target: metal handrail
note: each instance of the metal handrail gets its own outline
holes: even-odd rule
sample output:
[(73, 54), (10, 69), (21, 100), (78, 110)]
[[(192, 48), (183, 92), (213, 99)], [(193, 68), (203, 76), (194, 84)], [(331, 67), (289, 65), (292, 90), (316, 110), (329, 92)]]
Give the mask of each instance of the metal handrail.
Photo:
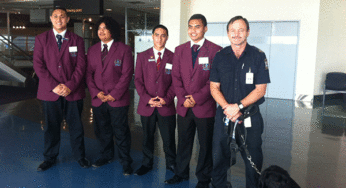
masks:
[(1, 40), (1, 38), (0, 39), (3, 43), (5, 41), (3, 40), (4, 38), (6, 42), (12, 46), (14, 46), (16, 50), (21, 52), (21, 54), (22, 54), (29, 60), (33, 63), (32, 59), (33, 61), (33, 58), (31, 56), (20, 48), (8, 39), (6, 38), (1, 34), (0, 33), (0, 37), (1, 37), (3, 38)]

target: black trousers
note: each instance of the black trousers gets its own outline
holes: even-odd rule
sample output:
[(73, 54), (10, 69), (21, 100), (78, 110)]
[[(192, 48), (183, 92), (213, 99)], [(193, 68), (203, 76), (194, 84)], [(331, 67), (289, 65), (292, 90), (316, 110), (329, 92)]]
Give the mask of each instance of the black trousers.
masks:
[(145, 116), (141, 116), (141, 121), (143, 129), (143, 158), (142, 165), (149, 167), (152, 167), (153, 163), (154, 143), (154, 137), (156, 129), (156, 122), (158, 122), (158, 126), (160, 131), (163, 142), (163, 147), (165, 154), (166, 162), (166, 166), (175, 165), (176, 155), (175, 135), (176, 121), (176, 115), (170, 116), (161, 116), (156, 108), (150, 117)]
[(189, 169), (196, 129), (197, 128), (198, 137), (200, 146), (197, 166), (196, 169), (196, 175), (199, 181), (210, 182), (211, 177), (212, 165), (212, 141), (214, 121), (214, 117), (210, 118), (197, 118), (191, 109), (189, 109), (185, 117), (178, 115), (178, 144), (176, 166), (176, 175), (177, 175), (183, 178), (189, 178)]
[(101, 154), (100, 158), (104, 158), (109, 160), (113, 159), (115, 150), (113, 136), (115, 139), (120, 159), (120, 163), (124, 166), (130, 165), (132, 163), (132, 159), (130, 155), (131, 143), (131, 135), (128, 123), (128, 114), (129, 106), (119, 107), (111, 107), (108, 103), (104, 103), (98, 107), (93, 107), (94, 127), (95, 134), (99, 142), (100, 146)]
[[(223, 119), (224, 116), (222, 108), (218, 107), (215, 119), (214, 133), (213, 140), (213, 160), (212, 185), (215, 188), (227, 188), (227, 171), (230, 167), (230, 150), (227, 144), (228, 133), (227, 135), (228, 127), (224, 126)], [(263, 132), (263, 120), (261, 115), (259, 111), (252, 117), (252, 128), (247, 128), (247, 137), (246, 142), (247, 148), (251, 156), (253, 161), (257, 167), (259, 171), (261, 171), (263, 162), (263, 155), (261, 146), (262, 144), (262, 140), (261, 136)], [(252, 168), (250, 163), (248, 160), (245, 152), (241, 150), (241, 155), (245, 164), (246, 178), (246, 187), (249, 188), (257, 187), (258, 185), (259, 174)], [(236, 140), (239, 146), (240, 140)]]
[(70, 137), (70, 141), (74, 158), (78, 160), (85, 157), (84, 132), (83, 126), (81, 120), (81, 115), (83, 107), (83, 100), (73, 101), (67, 101), (64, 97), (60, 97), (57, 101), (42, 101), (43, 109), (45, 117), (45, 122), (47, 127), (44, 134), (44, 160), (47, 161), (56, 159), (59, 153), (60, 143), (60, 134), (61, 124), (65, 116), (65, 118), (69, 128)]

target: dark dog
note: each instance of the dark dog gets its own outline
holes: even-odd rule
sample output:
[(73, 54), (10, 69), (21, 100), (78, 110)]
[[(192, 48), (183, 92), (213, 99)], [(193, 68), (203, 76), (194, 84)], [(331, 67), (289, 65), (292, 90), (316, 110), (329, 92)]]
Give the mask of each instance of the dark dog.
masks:
[(300, 187), (290, 176), (287, 171), (280, 167), (275, 165), (271, 165), (271, 166), (264, 170), (261, 174), (259, 181), (259, 188), (300, 188)]

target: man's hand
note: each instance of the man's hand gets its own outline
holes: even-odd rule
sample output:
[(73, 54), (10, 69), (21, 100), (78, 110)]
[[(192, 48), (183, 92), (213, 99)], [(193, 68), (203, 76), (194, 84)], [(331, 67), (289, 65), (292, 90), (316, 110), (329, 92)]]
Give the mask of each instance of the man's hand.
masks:
[[(224, 113), (227, 117), (231, 117), (236, 116), (240, 110), (238, 106), (238, 104), (229, 104), (223, 107)], [(230, 119), (232, 118), (228, 118)]]
[(114, 102), (115, 100), (109, 93), (106, 97), (105, 95), (106, 101), (109, 101)]
[(192, 95), (189, 95), (185, 96), (185, 97), (190, 99), (193, 104), (195, 105), (196, 103)]
[(62, 91), (62, 87), (60, 83), (59, 85), (58, 85), (52, 90), (53, 92), (54, 93), (60, 96), (61, 96)]
[(107, 100), (106, 96), (105, 96), (103, 91), (102, 91), (98, 93), (97, 96), (102, 102), (106, 102)]
[(189, 108), (191, 108), (195, 106), (195, 102), (192, 96), (193, 95), (188, 95), (184, 97), (186, 97), (186, 101), (185, 99), (183, 106), (184, 104), (184, 107)]
[(61, 96), (65, 97), (69, 95), (71, 92), (71, 90), (64, 84), (60, 84), (62, 87), (62, 91)]
[(162, 106), (156, 96), (155, 98), (151, 98), (148, 103), (150, 106), (151, 107), (162, 107)]
[(166, 103), (164, 99), (158, 96), (156, 98), (160, 101), (157, 101), (161, 104), (160, 105), (159, 107), (163, 107), (161, 106), (166, 105)]
[(67, 86), (63, 84), (59, 84), (59, 85), (55, 87), (52, 91), (56, 94), (60, 96), (66, 97), (67, 96), (71, 93), (71, 91)]
[[(234, 122), (243, 114), (239, 111), (238, 113), (231, 117), (232, 116), (227, 116), (227, 117), (230, 121)], [(242, 121), (238, 122), (241, 123), (242, 123)]]

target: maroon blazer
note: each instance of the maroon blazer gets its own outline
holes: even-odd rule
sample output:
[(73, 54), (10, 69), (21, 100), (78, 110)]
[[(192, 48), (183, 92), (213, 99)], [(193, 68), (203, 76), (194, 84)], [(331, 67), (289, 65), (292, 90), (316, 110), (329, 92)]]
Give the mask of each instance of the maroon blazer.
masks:
[[(172, 82), (171, 70), (165, 70), (166, 62), (172, 64), (173, 54), (171, 51), (166, 48), (163, 55), (159, 71), (157, 69), (155, 58), (153, 48), (149, 48), (149, 49), (143, 52), (138, 54), (137, 59), (135, 74), (135, 85), (140, 98), (138, 106), (137, 113), (143, 116), (149, 116), (153, 113), (155, 108), (156, 108), (161, 116), (171, 116), (176, 114), (174, 99), (175, 96), (173, 87)], [(164, 99), (166, 104), (161, 107), (150, 107), (148, 103), (150, 99), (157, 96), (158, 96)]]
[[(85, 73), (86, 67), (85, 52), (85, 48), (83, 39), (74, 33), (67, 31), (61, 47), (61, 50), (59, 51), (57, 42), (53, 30), (49, 30), (35, 37), (35, 43), (33, 59), (33, 66), (36, 73), (39, 78), (39, 83), (37, 95), (38, 99), (46, 101), (56, 101), (60, 96), (52, 92), (55, 87), (61, 83), (66, 85), (72, 92), (65, 99), (69, 101), (74, 101), (82, 99), (85, 97)], [(77, 46), (77, 52), (69, 52), (69, 47)]]
[[(191, 46), (190, 42), (187, 42), (177, 47), (176, 47), (173, 59), (173, 69), (172, 73), (173, 79), (173, 83), (178, 100), (177, 107), (177, 113), (183, 117), (186, 115), (188, 108), (185, 108), (183, 105), (186, 95), (192, 95), (196, 103), (196, 104), (192, 109), (196, 117), (201, 118), (205, 118), (214, 117), (216, 112), (216, 103), (211, 95), (210, 90), (210, 85), (209, 78), (211, 65), (215, 55), (222, 47), (215, 44), (207, 40), (206, 39), (202, 47), (201, 47), (195, 63), (195, 67), (193, 69), (192, 61), (192, 57)], [(201, 64), (199, 64), (199, 57), (208, 57), (209, 64), (207, 68)]]
[(86, 80), (91, 97), (92, 106), (96, 107), (100, 106), (102, 102), (97, 96), (98, 93), (102, 91), (107, 95), (109, 94), (116, 100), (113, 102), (108, 102), (109, 105), (113, 107), (120, 107), (129, 105), (130, 103), (129, 85), (131, 81), (134, 70), (134, 64), (133, 60), (131, 47), (126, 45), (121, 42), (114, 41), (102, 65), (101, 56), (101, 41), (89, 48), (87, 56), (87, 60), (88, 64), (86, 74)]

